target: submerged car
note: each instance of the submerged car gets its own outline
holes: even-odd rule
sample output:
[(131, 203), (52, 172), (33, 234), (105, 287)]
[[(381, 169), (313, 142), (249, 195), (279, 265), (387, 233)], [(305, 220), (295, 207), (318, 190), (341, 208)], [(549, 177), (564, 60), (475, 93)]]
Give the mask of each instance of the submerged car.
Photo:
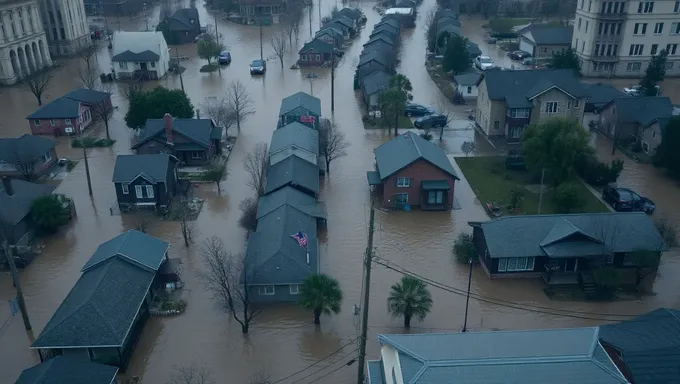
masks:
[(418, 104), (412, 103), (408, 103), (405, 108), (405, 116), (411, 117), (412, 116), (422, 116), (434, 114), (436, 112), (434, 109)]
[(523, 60), (532, 56), (529, 52), (524, 51), (520, 50), (516, 50), (518, 51), (513, 51), (508, 53), (508, 57), (509, 57), (514, 60)]
[(416, 128), (423, 129), (442, 127), (446, 126), (448, 123), (448, 118), (446, 115), (438, 114), (435, 114), (426, 116), (416, 119), (413, 123)]
[(483, 71), (494, 67), (494, 63), (490, 57), (485, 55), (481, 55), (476, 58), (475, 57), (474, 63), (477, 68)]
[(635, 192), (627, 188), (606, 187), (602, 193), (602, 199), (607, 203), (613, 207), (615, 211), (620, 212), (630, 211), (643, 212), (651, 214), (655, 211), (655, 205), (653, 201), (645, 197), (641, 196)]
[(231, 57), (230, 52), (226, 51), (222, 51), (218, 57), (218, 61), (220, 65), (229, 65), (231, 62)]
[(250, 73), (251, 75), (260, 74), (265, 74), (266, 70), (266, 62), (263, 60), (257, 59), (259, 60), (254, 60), (250, 65)]

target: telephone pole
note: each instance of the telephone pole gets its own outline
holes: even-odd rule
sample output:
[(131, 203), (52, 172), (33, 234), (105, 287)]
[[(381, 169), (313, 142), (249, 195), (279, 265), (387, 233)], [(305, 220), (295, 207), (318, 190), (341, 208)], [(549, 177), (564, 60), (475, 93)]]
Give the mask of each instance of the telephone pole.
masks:
[(90, 196), (93, 196), (93, 194), (89, 167), (89, 165), (84, 137), (81, 130), (80, 134), (81, 144), (81, 145), (83, 149), (83, 153), (85, 166), (87, 183), (88, 187), (88, 191)]
[(333, 51), (331, 55), (332, 59), (331, 74), (331, 111), (334, 112), (334, 95), (335, 91), (334, 87), (335, 77), (335, 48), (333, 48)]
[(185, 91), (184, 88), (182, 72), (182, 69), (180, 65), (179, 64), (179, 58), (178, 49), (176, 45), (175, 47), (176, 58), (177, 64), (176, 62), (177, 68), (177, 70), (179, 74), (181, 88), (183, 92)]
[(16, 266), (15, 261), (10, 248), (9, 243), (5, 238), (4, 244), (4, 248), (10, 269), (14, 285), (16, 289), (16, 297), (21, 312), (26, 332), (32, 329), (26, 306), (23, 294), (20, 283), (19, 276)]
[[(218, 44), (219, 46), (220, 40), (220, 34), (218, 30), (217, 17), (217, 12), (216, 9), (214, 14), (215, 28), (215, 40)], [(218, 65), (218, 73), (221, 77), (221, 66), (218, 59), (217, 67)]]
[(310, 37), (312, 37), (312, 16), (313, 4), (313, 0), (309, 0), (309, 21)]
[(363, 304), (361, 309), (362, 313), (362, 325), (360, 343), (358, 375), (358, 379), (357, 384), (364, 384), (364, 369), (366, 353), (367, 329), (370, 292), (370, 284), (371, 268), (373, 252), (373, 245), (374, 223), (375, 213), (373, 205), (371, 202), (368, 235), (368, 244), (365, 253), (365, 261), (364, 282), (365, 292), (364, 290)]
[(262, 61), (263, 59), (263, 34), (262, 23), (262, 19), (260, 16), (259, 21), (259, 28), (260, 46), (260, 57)]

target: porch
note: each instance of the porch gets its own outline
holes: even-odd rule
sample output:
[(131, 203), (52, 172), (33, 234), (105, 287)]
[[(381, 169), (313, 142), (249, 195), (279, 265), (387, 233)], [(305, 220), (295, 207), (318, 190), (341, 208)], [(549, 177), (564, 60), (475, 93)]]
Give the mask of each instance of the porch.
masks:
[(568, 285), (579, 284), (579, 258), (550, 258), (544, 266), (544, 270), (541, 274), (547, 285)]
[(445, 210), (449, 208), (448, 193), (451, 188), (447, 180), (427, 180), (421, 182), (421, 203), (420, 210)]

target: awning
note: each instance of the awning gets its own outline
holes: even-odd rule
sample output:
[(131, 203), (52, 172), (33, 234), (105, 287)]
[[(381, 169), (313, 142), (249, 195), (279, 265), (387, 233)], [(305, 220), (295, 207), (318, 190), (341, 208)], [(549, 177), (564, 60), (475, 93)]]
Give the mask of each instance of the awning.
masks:
[(368, 171), (367, 174), (368, 185), (378, 185), (382, 184), (382, 180), (381, 179), (378, 171)]
[(425, 180), (427, 181), (422, 181), (421, 185), (423, 190), (449, 190), (450, 188), (448, 181), (444, 180)]

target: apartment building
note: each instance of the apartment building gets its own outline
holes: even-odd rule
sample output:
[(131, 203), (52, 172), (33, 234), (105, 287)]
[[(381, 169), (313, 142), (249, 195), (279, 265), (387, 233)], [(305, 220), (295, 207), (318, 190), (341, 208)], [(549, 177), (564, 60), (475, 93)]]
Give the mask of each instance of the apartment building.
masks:
[(573, 48), (581, 61), (583, 75), (590, 77), (642, 77), (652, 56), (665, 49), (669, 54), (667, 69), (667, 76), (680, 76), (680, 13), (680, 1), (668, 0), (642, 1), (618, 1), (578, 0), (572, 44)]
[(42, 17), (44, 27), (47, 37), (50, 54), (53, 56), (68, 56), (78, 52), (91, 44), (90, 33), (86, 17), (83, 0), (38, 0)]

